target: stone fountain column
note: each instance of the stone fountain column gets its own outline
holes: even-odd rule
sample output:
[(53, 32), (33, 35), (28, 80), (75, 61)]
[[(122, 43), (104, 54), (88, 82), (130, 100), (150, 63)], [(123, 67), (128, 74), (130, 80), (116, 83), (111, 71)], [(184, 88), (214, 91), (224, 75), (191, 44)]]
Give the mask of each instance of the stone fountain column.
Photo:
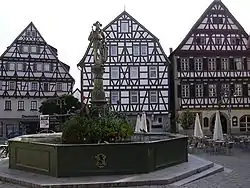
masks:
[(91, 102), (92, 106), (96, 111), (99, 115), (105, 113), (105, 109), (107, 108), (107, 101), (105, 96), (105, 92), (103, 88), (103, 83), (104, 65), (107, 59), (107, 48), (105, 38), (105, 36), (101, 28), (102, 25), (97, 20), (97, 22), (93, 24), (91, 34), (90, 32), (89, 41), (93, 44), (94, 58), (94, 63), (92, 67), (94, 86), (93, 90), (91, 94)]

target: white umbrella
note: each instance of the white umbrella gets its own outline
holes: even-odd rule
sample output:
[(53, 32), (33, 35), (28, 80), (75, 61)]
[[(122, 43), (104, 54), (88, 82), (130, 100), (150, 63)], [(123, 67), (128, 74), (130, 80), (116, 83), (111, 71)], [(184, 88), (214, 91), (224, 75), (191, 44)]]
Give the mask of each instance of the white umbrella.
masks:
[(219, 111), (217, 111), (216, 114), (215, 125), (214, 127), (213, 140), (224, 140), (223, 135), (221, 123)]
[(138, 114), (135, 128), (135, 132), (141, 132), (140, 129), (142, 128), (141, 125), (141, 118), (139, 114)]
[(200, 138), (204, 137), (200, 122), (199, 116), (197, 112), (195, 122), (194, 133), (194, 137), (200, 137)]
[(141, 118), (141, 128), (142, 130), (140, 131), (144, 132), (148, 132), (147, 127), (146, 114), (144, 111)]

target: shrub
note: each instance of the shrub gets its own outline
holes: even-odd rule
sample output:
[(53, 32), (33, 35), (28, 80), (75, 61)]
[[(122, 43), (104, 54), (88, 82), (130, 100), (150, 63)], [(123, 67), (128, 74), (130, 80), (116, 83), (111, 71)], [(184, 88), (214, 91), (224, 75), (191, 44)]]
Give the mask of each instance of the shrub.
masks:
[(181, 125), (184, 130), (191, 129), (193, 128), (195, 121), (195, 113), (191, 112), (187, 110), (187, 111), (182, 112), (178, 117), (178, 121)]

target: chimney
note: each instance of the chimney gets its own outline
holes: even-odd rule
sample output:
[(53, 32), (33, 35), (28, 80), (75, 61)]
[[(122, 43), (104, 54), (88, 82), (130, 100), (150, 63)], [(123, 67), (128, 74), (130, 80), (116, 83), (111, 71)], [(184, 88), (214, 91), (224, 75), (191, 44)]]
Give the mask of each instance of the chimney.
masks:
[(173, 48), (171, 48), (173, 47), (169, 48), (170, 54), (173, 52)]

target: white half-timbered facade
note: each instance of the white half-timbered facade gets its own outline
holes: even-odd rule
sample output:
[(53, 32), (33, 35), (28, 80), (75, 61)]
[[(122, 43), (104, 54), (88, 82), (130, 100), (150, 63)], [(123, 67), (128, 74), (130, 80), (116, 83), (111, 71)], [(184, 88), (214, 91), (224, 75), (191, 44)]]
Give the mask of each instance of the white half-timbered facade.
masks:
[(38, 117), (39, 113), (38, 111), (42, 101), (50, 97), (58, 96), (72, 93), (74, 82), (74, 80), (69, 73), (70, 67), (59, 60), (57, 56), (57, 49), (47, 44), (32, 22), (31, 22), (12, 43), (0, 57), (0, 63), (1, 67), (0, 76), (0, 104), (2, 107), (0, 111), (0, 136), (6, 137), (11, 134), (19, 134), (19, 132), (26, 131), (27, 133), (31, 133), (35, 132), (39, 124)]
[[(168, 91), (169, 87), (168, 80), (168, 69), (169, 61), (162, 48), (157, 38), (149, 31), (130, 15), (125, 11), (124, 11), (103, 29), (106, 36), (108, 49), (108, 59), (105, 65), (104, 82), (104, 88), (107, 98), (112, 106), (113, 110), (125, 112), (133, 119), (136, 119), (136, 115), (145, 111), (147, 115), (148, 123), (149, 127), (153, 130), (169, 130), (169, 124), (168, 119), (169, 109), (168, 104), (169, 98)], [(78, 65), (81, 67), (81, 71), (82, 85), (81, 83), (82, 95), (87, 98), (85, 102), (89, 102), (91, 98), (91, 92), (93, 88), (93, 81), (91, 71), (91, 67), (93, 63), (93, 51), (92, 44), (90, 44), (84, 56)]]
[(224, 133), (234, 133), (250, 131), (250, 109), (250, 65), (249, 52), (247, 49), (248, 35), (240, 24), (230, 12), (226, 6), (219, 0), (214, 0), (194, 25), (188, 34), (174, 52), (170, 56), (175, 64), (174, 69), (174, 74), (176, 98), (175, 103), (176, 110), (180, 112), (188, 110), (200, 113), (204, 130), (208, 130), (208, 133), (212, 133), (209, 130), (213, 129), (216, 109), (220, 111), (223, 130)]

